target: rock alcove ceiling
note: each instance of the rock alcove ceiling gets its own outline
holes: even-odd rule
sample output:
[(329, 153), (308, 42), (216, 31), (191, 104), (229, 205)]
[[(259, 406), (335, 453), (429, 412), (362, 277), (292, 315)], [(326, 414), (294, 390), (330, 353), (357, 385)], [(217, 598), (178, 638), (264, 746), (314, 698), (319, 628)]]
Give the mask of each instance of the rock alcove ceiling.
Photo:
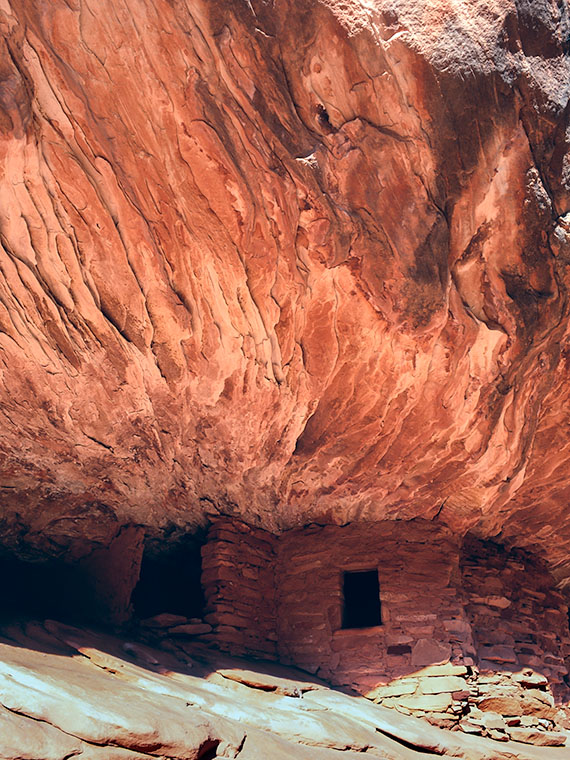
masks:
[(157, 541), (195, 530), (219, 512), (276, 531), (304, 524), (423, 518), (443, 523), (460, 536), (469, 533), (542, 552), (562, 584), (570, 574), (569, 302), (570, 212), (568, 5), (554, 0), (302, 0), (0, 0), (0, 478), (2, 543), (22, 556), (81, 555), (112, 540), (126, 523), (140, 525)]

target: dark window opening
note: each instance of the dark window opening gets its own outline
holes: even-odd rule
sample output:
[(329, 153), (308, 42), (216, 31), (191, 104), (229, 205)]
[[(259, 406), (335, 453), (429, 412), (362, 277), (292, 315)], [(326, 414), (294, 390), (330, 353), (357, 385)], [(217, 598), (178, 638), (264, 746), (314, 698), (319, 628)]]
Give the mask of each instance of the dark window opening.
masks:
[(166, 552), (156, 553), (146, 549), (143, 555), (139, 581), (132, 595), (132, 600), (135, 616), (142, 619), (165, 613), (172, 613), (191, 618), (202, 618), (205, 602), (201, 581), (201, 542), (190, 540), (180, 543)]
[(377, 569), (368, 571), (343, 572), (343, 608), (342, 629), (361, 628), (382, 625), (380, 593)]

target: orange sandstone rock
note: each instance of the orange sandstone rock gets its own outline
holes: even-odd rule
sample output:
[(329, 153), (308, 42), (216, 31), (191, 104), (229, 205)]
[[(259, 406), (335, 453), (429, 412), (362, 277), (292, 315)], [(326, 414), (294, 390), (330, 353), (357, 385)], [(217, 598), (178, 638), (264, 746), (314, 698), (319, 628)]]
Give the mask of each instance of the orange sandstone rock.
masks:
[(143, 525), (150, 534), (196, 528), (213, 513), (236, 514), (270, 529), (361, 520), (434, 518), (462, 536), (467, 530), (544, 551), (561, 582), (570, 572), (568, 364), (568, 295), (570, 248), (567, 9), (564, 4), (501, 1), (329, 0), (229, 1), (3, 0), (0, 4), (0, 415), (2, 540), (14, 549), (80, 555), (111, 540), (125, 522)]

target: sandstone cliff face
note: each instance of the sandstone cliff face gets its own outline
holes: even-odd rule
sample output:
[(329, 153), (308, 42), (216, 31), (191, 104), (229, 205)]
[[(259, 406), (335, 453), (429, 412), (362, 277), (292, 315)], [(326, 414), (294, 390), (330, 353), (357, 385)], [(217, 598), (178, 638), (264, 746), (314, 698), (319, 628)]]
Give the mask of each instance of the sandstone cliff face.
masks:
[(141, 523), (154, 532), (197, 526), (211, 513), (239, 514), (272, 530), (304, 523), (422, 517), (446, 522), (451, 528), (544, 548), (562, 580), (570, 572), (569, 439), (568, 409), (570, 213), (568, 6), (553, 0), (344, 0), (0, 0), (0, 104), (0, 400), (2, 531), (6, 543), (43, 551), (86, 551), (86, 542), (107, 542), (125, 522)]

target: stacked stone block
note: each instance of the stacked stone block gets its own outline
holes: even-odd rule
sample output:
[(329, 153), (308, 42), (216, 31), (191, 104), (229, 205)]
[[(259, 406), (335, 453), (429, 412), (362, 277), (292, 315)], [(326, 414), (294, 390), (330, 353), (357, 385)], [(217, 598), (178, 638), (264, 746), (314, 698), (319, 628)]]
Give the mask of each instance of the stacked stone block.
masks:
[(202, 550), (202, 580), (206, 602), (204, 622), (212, 626), (212, 632), (202, 636), (202, 640), (213, 640), (222, 650), (237, 654), (247, 653), (267, 658), (275, 658), (277, 650), (276, 643), (275, 574), (276, 558), (275, 547), (276, 537), (265, 531), (255, 529), (241, 522), (228, 520), (212, 524), (208, 534), (208, 539)]

